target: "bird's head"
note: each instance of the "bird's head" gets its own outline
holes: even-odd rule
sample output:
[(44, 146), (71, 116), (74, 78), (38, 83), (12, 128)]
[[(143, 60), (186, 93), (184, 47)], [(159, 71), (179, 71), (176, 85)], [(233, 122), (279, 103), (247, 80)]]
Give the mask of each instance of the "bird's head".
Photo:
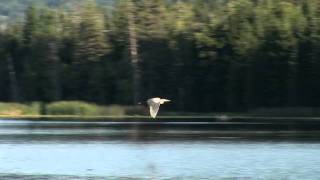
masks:
[(171, 100), (166, 99), (162, 99), (161, 98), (160, 103), (163, 104), (166, 102), (170, 102)]

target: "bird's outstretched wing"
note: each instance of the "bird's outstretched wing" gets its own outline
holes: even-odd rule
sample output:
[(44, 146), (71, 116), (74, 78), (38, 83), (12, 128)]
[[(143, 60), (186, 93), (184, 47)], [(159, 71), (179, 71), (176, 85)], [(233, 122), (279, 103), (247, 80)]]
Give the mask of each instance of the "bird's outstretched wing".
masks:
[(159, 110), (160, 104), (161, 103), (157, 103), (153, 101), (150, 99), (146, 102), (148, 103), (151, 117), (155, 118)]

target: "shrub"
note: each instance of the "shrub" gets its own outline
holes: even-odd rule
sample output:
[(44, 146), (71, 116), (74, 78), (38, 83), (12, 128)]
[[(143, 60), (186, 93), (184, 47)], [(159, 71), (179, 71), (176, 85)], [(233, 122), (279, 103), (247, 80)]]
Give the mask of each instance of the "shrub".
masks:
[(125, 114), (128, 115), (148, 115), (149, 112), (147, 111), (149, 110), (148, 107), (145, 107), (140, 105), (138, 106), (126, 106), (125, 109)]
[(47, 104), (39, 102), (34, 102), (26, 104), (16, 103), (0, 103), (0, 115), (18, 116), (19, 115), (37, 115), (41, 114), (46, 115), (72, 115), (95, 116), (113, 116), (136, 115), (148, 115), (148, 108), (141, 106), (127, 106), (115, 105), (103, 106), (85, 102), (81, 101), (59, 101), (53, 102)]
[(99, 113), (99, 108), (97, 105), (84, 102), (80, 101), (56, 101), (58, 102), (53, 102), (48, 104), (46, 107), (46, 113), (50, 115), (98, 115)]
[(0, 115), (13, 115), (11, 116), (18, 115), (38, 115), (39, 113), (40, 106), (38, 102), (32, 102), (31, 104), (27, 104), (13, 103), (0, 103)]
[(106, 115), (119, 116), (125, 115), (125, 108), (123, 106), (115, 105), (112, 105), (108, 106), (101, 106), (100, 109), (100, 113), (98, 114), (102, 115)]
[(117, 105), (103, 106), (95, 105), (97, 104), (88, 103), (80, 101), (59, 101), (57, 102), (53, 102), (47, 105), (46, 108), (46, 113), (49, 115), (87, 115), (96, 116), (109, 115), (118, 116), (125, 115), (125, 108), (121, 106)]

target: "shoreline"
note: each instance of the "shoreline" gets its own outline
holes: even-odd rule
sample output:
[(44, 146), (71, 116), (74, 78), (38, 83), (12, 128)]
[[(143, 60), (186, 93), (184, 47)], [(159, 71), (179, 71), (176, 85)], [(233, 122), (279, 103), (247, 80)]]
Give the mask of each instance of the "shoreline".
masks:
[(242, 122), (243, 120), (248, 121), (252, 121), (256, 120), (258, 122), (264, 121), (268, 122), (277, 121), (290, 121), (294, 122), (299, 121), (320, 121), (320, 116), (316, 116), (312, 117), (308, 116), (302, 117), (281, 116), (277, 116), (271, 117), (273, 116), (249, 115), (180, 115), (182, 116), (168, 115), (158, 116), (155, 118), (151, 118), (150, 116), (142, 115), (113, 115), (115, 116), (110, 115), (104, 116), (105, 115), (98, 116), (92, 115), (0, 115), (0, 120), (57, 120), (80, 121), (92, 120), (107, 121), (114, 121), (125, 120), (136, 121), (134, 120), (142, 121), (146, 120), (152, 122), (167, 121), (171, 122), (172, 121), (176, 121), (180, 122), (181, 120), (186, 121), (196, 120), (191, 122), (200, 122), (204, 120), (207, 121), (231, 122), (236, 121)]
[(285, 118), (275, 117), (272, 119), (265, 117), (253, 117), (249, 118), (244, 116), (231, 117), (227, 119), (220, 119), (216, 116), (188, 116), (188, 118), (185, 116), (160, 116), (156, 120), (147, 116), (66, 116), (38, 115), (36, 116), (0, 116), (0, 120), (7, 126), (14, 128), (16, 125), (9, 122), (19, 121), (23, 123), (30, 123), (35, 125), (35, 127), (46, 128), (52, 128), (59, 127), (59, 124), (65, 124), (68, 126), (86, 128), (123, 129), (138, 131), (156, 131), (154, 132), (165, 130), (191, 131), (214, 132), (244, 132), (248, 131), (253, 133), (258, 132), (268, 132), (272, 133), (285, 132), (296, 132), (300, 131), (306, 133), (316, 132), (315, 135), (320, 137), (320, 117), (308, 118)]

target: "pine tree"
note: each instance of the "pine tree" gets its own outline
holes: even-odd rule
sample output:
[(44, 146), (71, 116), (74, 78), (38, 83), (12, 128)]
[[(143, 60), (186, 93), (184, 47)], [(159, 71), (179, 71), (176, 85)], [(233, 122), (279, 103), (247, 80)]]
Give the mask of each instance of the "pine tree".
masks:
[(141, 73), (139, 57), (138, 52), (138, 42), (136, 25), (135, 18), (136, 9), (132, 1), (128, 0), (127, 3), (127, 9), (128, 31), (129, 37), (128, 35), (129, 41), (129, 48), (131, 60), (132, 69), (133, 77), (133, 104), (139, 104), (137, 103), (141, 101), (141, 92), (140, 88), (141, 82)]
[(37, 21), (37, 11), (35, 7), (33, 6), (29, 6), (27, 10), (26, 9), (24, 25), (23, 34), (24, 43), (27, 45), (31, 43), (32, 41), (32, 39), (36, 32)]
[(109, 45), (107, 44), (106, 33), (104, 18), (103, 14), (99, 11), (96, 4), (94, 0), (88, 0), (85, 4), (81, 9), (80, 14), (80, 20), (77, 43), (76, 46), (76, 62), (79, 63), (94, 62), (98, 62), (102, 56), (106, 54), (109, 50)]

